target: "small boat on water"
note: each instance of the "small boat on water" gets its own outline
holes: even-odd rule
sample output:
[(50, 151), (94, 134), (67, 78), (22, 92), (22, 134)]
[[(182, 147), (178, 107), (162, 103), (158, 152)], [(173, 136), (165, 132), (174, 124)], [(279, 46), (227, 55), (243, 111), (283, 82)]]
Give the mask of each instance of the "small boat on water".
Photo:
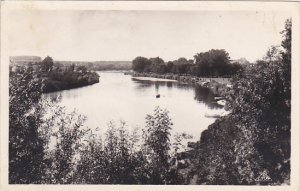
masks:
[(160, 98), (160, 94), (158, 94), (157, 93), (156, 98)]

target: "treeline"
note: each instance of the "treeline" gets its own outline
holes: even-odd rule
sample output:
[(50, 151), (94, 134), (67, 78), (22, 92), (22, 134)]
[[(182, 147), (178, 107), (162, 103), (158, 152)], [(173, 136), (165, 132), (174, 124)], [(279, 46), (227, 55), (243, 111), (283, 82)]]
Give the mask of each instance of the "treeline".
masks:
[(194, 56), (194, 60), (190, 59), (190, 61), (183, 57), (176, 60), (172, 61), (165, 62), (164, 60), (159, 57), (151, 58), (140, 57), (136, 57), (132, 62), (132, 69), (137, 72), (141, 72), (163, 74), (169, 73), (187, 75), (191, 75), (201, 77), (229, 77), (237, 73), (238, 71), (244, 69), (240, 63), (236, 62), (231, 63), (229, 55), (224, 49), (212, 49), (206, 52), (199, 53)]
[(10, 98), (9, 103), (9, 184), (16, 184), (183, 184), (183, 179), (177, 170), (176, 157), (178, 152), (182, 147), (181, 140), (191, 138), (185, 134), (176, 134), (174, 143), (171, 143), (170, 131), (173, 124), (166, 110), (156, 108), (153, 114), (146, 116), (145, 128), (128, 131), (126, 125), (123, 121), (118, 125), (110, 123), (103, 136), (96, 129), (92, 130), (84, 126), (85, 118), (75, 112), (66, 113), (65, 109), (47, 100), (41, 99), (42, 80), (33, 76), (31, 71), (21, 70), (10, 74), (9, 91)]

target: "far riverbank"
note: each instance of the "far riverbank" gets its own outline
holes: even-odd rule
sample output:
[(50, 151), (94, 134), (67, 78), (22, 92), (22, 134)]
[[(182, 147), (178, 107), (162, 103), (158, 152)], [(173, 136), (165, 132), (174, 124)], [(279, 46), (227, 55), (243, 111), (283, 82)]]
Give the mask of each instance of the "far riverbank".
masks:
[(167, 74), (144, 73), (131, 72), (126, 72), (123, 74), (128, 75), (132, 75), (132, 77), (145, 77), (158, 78), (178, 81), (180, 83), (195, 85), (197, 85), (208, 88), (215, 94), (215, 96), (225, 97), (226, 94), (232, 89), (231, 82), (231, 78), (210, 78), (198, 77), (187, 75)]

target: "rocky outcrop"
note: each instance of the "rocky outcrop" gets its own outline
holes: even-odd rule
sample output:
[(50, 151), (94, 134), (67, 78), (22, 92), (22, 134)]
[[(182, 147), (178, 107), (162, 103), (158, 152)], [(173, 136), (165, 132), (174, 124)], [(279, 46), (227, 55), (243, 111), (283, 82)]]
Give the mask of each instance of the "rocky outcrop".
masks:
[[(177, 167), (179, 176), (184, 180), (184, 184), (211, 184), (212, 180), (210, 179), (213, 177), (222, 177), (226, 181), (226, 177), (231, 175), (226, 173), (234, 172), (233, 167), (232, 160), (228, 160), (232, 155), (231, 151), (234, 147), (233, 137), (236, 136), (237, 129), (233, 127), (230, 117), (226, 116), (216, 120), (213, 124), (209, 125), (208, 129), (202, 132), (200, 140), (196, 142), (189, 142), (187, 146), (191, 149), (177, 154), (177, 158), (178, 162)], [(220, 166), (219, 160), (222, 160), (224, 165)], [(235, 183), (233, 178), (233, 180), (227, 180), (234, 182), (225, 182), (228, 183)]]

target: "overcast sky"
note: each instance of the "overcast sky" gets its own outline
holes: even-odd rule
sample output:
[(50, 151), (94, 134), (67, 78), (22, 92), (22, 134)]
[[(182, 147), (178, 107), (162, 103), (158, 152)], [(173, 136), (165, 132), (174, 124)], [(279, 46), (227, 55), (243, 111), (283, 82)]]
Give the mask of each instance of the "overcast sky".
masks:
[(131, 60), (138, 56), (152, 57), (159, 56), (166, 61), (176, 59), (180, 57), (192, 58), (196, 53), (207, 51), (211, 49), (224, 49), (229, 52), (232, 59), (236, 59), (244, 57), (250, 61), (254, 61), (262, 57), (270, 45), (280, 45), (281, 37), (280, 31), (284, 29), (284, 21), (289, 17), (289, 13), (285, 12), (246, 12), (188, 11), (72, 11), (31, 11), (21, 10), (11, 12), (9, 16), (10, 23), (8, 27), (9, 39), (9, 51), (11, 56), (16, 55), (34, 55), (44, 57), (48, 55), (53, 57), (56, 60), (83, 60), (87, 61), (106, 60)]

